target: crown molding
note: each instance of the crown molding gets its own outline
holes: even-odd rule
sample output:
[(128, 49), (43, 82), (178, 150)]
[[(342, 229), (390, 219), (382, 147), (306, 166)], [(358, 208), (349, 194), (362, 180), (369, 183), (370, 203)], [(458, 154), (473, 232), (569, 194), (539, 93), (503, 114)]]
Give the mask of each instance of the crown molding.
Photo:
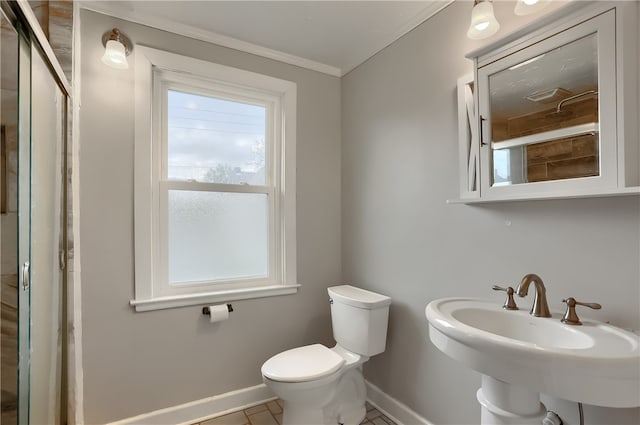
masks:
[(213, 32), (173, 21), (169, 19), (147, 16), (127, 9), (118, 2), (96, 2), (84, 0), (78, 2), (80, 8), (111, 16), (117, 18), (199, 40), (296, 66), (333, 76), (342, 77), (440, 11), (450, 4), (455, 0), (444, 0), (425, 3), (424, 9), (406, 24), (383, 40), (377, 47), (354, 57), (353, 59), (344, 69), (265, 47)]
[(118, 6), (118, 2), (96, 3), (89, 1), (80, 1), (80, 8), (111, 16), (120, 19), (162, 30), (229, 48), (311, 70), (338, 77), (342, 77), (342, 69), (282, 52), (237, 39), (162, 18), (143, 16), (133, 11), (128, 11)]

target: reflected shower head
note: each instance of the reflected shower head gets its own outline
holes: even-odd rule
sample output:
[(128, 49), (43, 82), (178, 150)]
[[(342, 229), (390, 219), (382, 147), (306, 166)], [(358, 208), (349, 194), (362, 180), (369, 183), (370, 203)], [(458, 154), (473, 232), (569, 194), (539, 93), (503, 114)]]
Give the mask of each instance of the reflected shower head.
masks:
[(589, 90), (584, 92), (568, 97), (564, 99), (558, 103), (556, 112), (560, 114), (563, 104), (564, 104), (570, 101), (584, 96), (591, 95), (597, 96), (598, 95), (598, 91), (593, 90)]
[(560, 117), (564, 117), (572, 115), (574, 111), (568, 110), (562, 110), (562, 106), (566, 103), (576, 99), (582, 97), (589, 95), (597, 96), (599, 91), (593, 90), (588, 90), (566, 98), (560, 101), (557, 106), (556, 111), (550, 113), (545, 116), (547, 118)]

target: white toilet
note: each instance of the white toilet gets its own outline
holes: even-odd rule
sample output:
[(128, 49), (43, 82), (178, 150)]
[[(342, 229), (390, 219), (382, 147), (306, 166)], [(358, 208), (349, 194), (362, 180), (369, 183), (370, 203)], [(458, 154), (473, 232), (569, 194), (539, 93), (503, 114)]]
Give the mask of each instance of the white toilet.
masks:
[(366, 413), (365, 405), (366, 391), (361, 366), (372, 356), (385, 351), (389, 305), (392, 300), (388, 297), (348, 285), (342, 285), (328, 288), (334, 338), (337, 342), (336, 346), (330, 349), (320, 344), (309, 345), (285, 351), (272, 357), (262, 365), (263, 382), (284, 402), (283, 425), (340, 424), (351, 425), (360, 424)]

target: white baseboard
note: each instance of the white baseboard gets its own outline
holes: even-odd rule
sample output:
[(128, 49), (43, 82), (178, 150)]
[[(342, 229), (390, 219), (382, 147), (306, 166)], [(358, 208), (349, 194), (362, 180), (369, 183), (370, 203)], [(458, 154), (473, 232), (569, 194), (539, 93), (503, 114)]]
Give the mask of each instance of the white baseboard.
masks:
[[(275, 399), (275, 394), (263, 384), (242, 389), (211, 397), (159, 410), (114, 422), (108, 425), (146, 425), (150, 424), (159, 425), (193, 424), (213, 417), (220, 416), (240, 410)], [(434, 425), (407, 406), (385, 393), (372, 383), (365, 381), (367, 392), (367, 400), (380, 411), (399, 425)]]
[(370, 382), (365, 380), (368, 401), (386, 416), (399, 425), (434, 425), (412, 410), (407, 406), (394, 398), (385, 393), (379, 388)]
[(191, 424), (211, 418), (240, 410), (275, 399), (273, 392), (263, 384), (242, 389), (203, 399), (159, 410), (114, 422), (109, 425), (146, 425), (150, 424), (161, 425)]

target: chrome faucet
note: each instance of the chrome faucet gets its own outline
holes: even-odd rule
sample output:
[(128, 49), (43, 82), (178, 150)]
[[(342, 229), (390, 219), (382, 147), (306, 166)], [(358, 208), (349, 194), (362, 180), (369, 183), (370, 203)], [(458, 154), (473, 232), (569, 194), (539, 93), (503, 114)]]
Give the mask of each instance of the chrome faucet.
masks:
[(533, 282), (535, 286), (535, 293), (532, 308), (531, 306), (530, 314), (537, 317), (551, 317), (546, 297), (546, 290), (542, 280), (537, 274), (526, 274), (516, 289), (517, 296), (523, 297), (528, 294), (529, 285)]

